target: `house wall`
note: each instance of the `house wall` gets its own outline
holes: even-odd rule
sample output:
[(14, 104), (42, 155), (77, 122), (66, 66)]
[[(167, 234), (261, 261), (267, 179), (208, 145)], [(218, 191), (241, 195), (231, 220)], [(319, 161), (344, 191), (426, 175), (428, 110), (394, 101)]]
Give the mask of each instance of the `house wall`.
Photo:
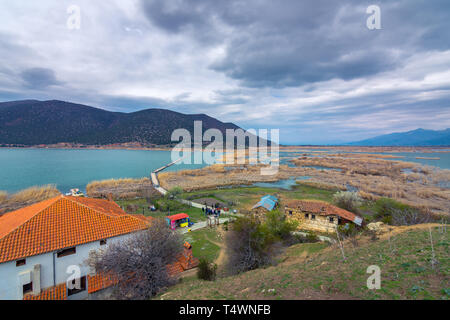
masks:
[(266, 215), (268, 212), (268, 210), (263, 207), (259, 207), (251, 210), (251, 214), (253, 215), (262, 221), (265, 221), (266, 217)]
[[(129, 234), (107, 239), (107, 245), (101, 246), (99, 241), (84, 244), (76, 246), (76, 254), (58, 258), (56, 252), (52, 252), (26, 258), (26, 265), (18, 267), (16, 267), (16, 261), (12, 261), (0, 264), (0, 300), (19, 300), (23, 299), (23, 284), (26, 284), (29, 278), (33, 279), (33, 274), (38, 277), (33, 283), (33, 288), (39, 279), (41, 290), (52, 287), (56, 284), (65, 283), (72, 273), (67, 273), (69, 266), (79, 266), (81, 273), (80, 277), (87, 276), (90, 270), (85, 261), (89, 258), (89, 253), (93, 250), (103, 249), (112, 243), (129, 238), (133, 234)], [(88, 295), (87, 288), (84, 292), (68, 297), (68, 299), (85, 299)], [(40, 273), (34, 271), (36, 265), (40, 265)]]
[[(325, 216), (320, 215), (316, 213), (302, 211), (296, 208), (291, 208), (285, 207), (285, 214), (287, 218), (295, 220), (299, 223), (298, 228), (299, 229), (309, 230), (314, 231), (331, 233), (335, 232), (339, 217), (335, 215)], [(330, 217), (333, 218), (333, 222), (330, 222)], [(315, 215), (315, 219), (311, 219), (313, 215)], [(309, 214), (306, 219), (305, 214)]]

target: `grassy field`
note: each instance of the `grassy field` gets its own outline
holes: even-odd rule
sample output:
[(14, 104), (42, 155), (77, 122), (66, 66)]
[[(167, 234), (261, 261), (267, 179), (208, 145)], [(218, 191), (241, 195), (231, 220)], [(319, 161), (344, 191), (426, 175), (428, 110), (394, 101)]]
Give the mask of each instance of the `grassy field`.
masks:
[(193, 255), (198, 258), (206, 258), (211, 261), (217, 260), (221, 249), (219, 245), (222, 240), (218, 234), (215, 229), (204, 228), (199, 230), (184, 234), (184, 239), (189, 242), (192, 246), (193, 250)]
[[(428, 228), (425, 224), (411, 227), (403, 227), (401, 232), (392, 233), (390, 239), (386, 236), (376, 241), (365, 238), (359, 240), (359, 245), (354, 247), (349, 242), (344, 245), (346, 258), (344, 262), (340, 250), (335, 246), (329, 246), (320, 243), (296, 245), (288, 249), (277, 266), (251, 271), (237, 276), (221, 278), (214, 282), (205, 282), (192, 277), (171, 288), (162, 295), (164, 299), (360, 299), (443, 299), (448, 300), (450, 295), (449, 232), (442, 233), (435, 227), (432, 234), (435, 258), (438, 262), (433, 268), (431, 261), (433, 256)], [(373, 264), (381, 268), (381, 290), (371, 290), (367, 288), (367, 268)]]

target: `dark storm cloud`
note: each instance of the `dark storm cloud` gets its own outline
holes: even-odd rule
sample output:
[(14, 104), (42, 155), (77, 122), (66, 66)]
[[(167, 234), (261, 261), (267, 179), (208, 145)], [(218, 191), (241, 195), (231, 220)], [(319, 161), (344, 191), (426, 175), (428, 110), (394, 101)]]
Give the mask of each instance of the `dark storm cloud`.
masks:
[(52, 69), (44, 68), (31, 68), (25, 70), (20, 74), (27, 87), (35, 89), (44, 89), (48, 87), (54, 85), (58, 85), (62, 83), (57, 80), (55, 73)]
[(224, 42), (227, 47), (225, 57), (213, 63), (211, 68), (241, 82), (247, 87), (281, 87), (302, 85), (336, 78), (346, 80), (369, 76), (400, 66), (402, 61), (418, 51), (430, 49), (444, 50), (450, 48), (450, 22), (449, 18), (450, 2), (445, 0), (431, 1), (377, 1), (381, 8), (383, 30), (371, 31), (366, 28), (367, 15), (365, 11), (372, 1), (349, 0), (341, 1), (319, 0), (293, 1), (237, 1), (182, 0), (178, 1), (143, 1), (145, 12), (152, 23), (165, 30), (174, 33), (184, 33), (194, 38), (201, 38), (205, 33), (214, 34), (216, 39)]

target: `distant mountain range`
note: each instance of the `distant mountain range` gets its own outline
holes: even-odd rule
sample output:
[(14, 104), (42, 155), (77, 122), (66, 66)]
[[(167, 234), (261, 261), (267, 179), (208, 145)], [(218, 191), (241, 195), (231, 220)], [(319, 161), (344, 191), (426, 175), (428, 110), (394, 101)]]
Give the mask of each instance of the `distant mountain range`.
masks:
[(194, 121), (199, 120), (203, 121), (203, 131), (214, 127), (224, 133), (226, 129), (238, 129), (239, 127), (232, 123), (225, 123), (204, 114), (189, 115), (162, 109), (149, 109), (137, 112), (129, 113), (112, 112), (84, 105), (54, 100), (48, 101), (27, 100), (0, 103), (0, 145), (17, 145), (21, 146), (48, 145), (63, 143), (69, 143), (87, 145), (97, 145), (120, 144), (134, 142), (144, 145), (172, 145), (171, 138), (172, 133), (175, 129), (182, 128), (187, 129), (191, 134), (193, 140)]
[(450, 146), (450, 128), (444, 130), (438, 131), (421, 129), (417, 129), (412, 131), (406, 132), (395, 133), (383, 135), (368, 139), (356, 142), (349, 143), (346, 145), (365, 146)]

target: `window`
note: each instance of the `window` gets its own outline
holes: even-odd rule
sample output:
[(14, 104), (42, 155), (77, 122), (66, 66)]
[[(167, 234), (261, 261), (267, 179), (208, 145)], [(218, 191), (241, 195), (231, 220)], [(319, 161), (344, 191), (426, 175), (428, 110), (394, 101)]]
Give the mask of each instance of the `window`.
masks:
[(329, 220), (330, 223), (334, 223), (334, 217), (330, 217)]
[(65, 249), (58, 252), (57, 255), (58, 258), (64, 257), (70, 255), (76, 254), (76, 247), (72, 247), (72, 248)]
[(107, 240), (105, 239), (101, 240), (100, 241), (100, 245), (102, 246), (107, 244)]
[(309, 218), (309, 214), (307, 212), (305, 215), (305, 218)]
[(315, 220), (315, 216), (316, 217), (313, 213), (311, 216), (312, 221), (313, 220)]
[(85, 276), (79, 279), (80, 288), (75, 288), (76, 280), (77, 279), (72, 280), (72, 284), (74, 288), (73, 289), (69, 289), (68, 287), (68, 291), (67, 295), (69, 296), (77, 294), (86, 290), (86, 276)]
[(20, 267), (21, 266), (26, 265), (26, 259), (20, 259), (22, 260), (17, 260), (16, 263), (16, 267)]
[(33, 291), (33, 286), (31, 281), (30, 283), (23, 285), (23, 295), (30, 293)]

